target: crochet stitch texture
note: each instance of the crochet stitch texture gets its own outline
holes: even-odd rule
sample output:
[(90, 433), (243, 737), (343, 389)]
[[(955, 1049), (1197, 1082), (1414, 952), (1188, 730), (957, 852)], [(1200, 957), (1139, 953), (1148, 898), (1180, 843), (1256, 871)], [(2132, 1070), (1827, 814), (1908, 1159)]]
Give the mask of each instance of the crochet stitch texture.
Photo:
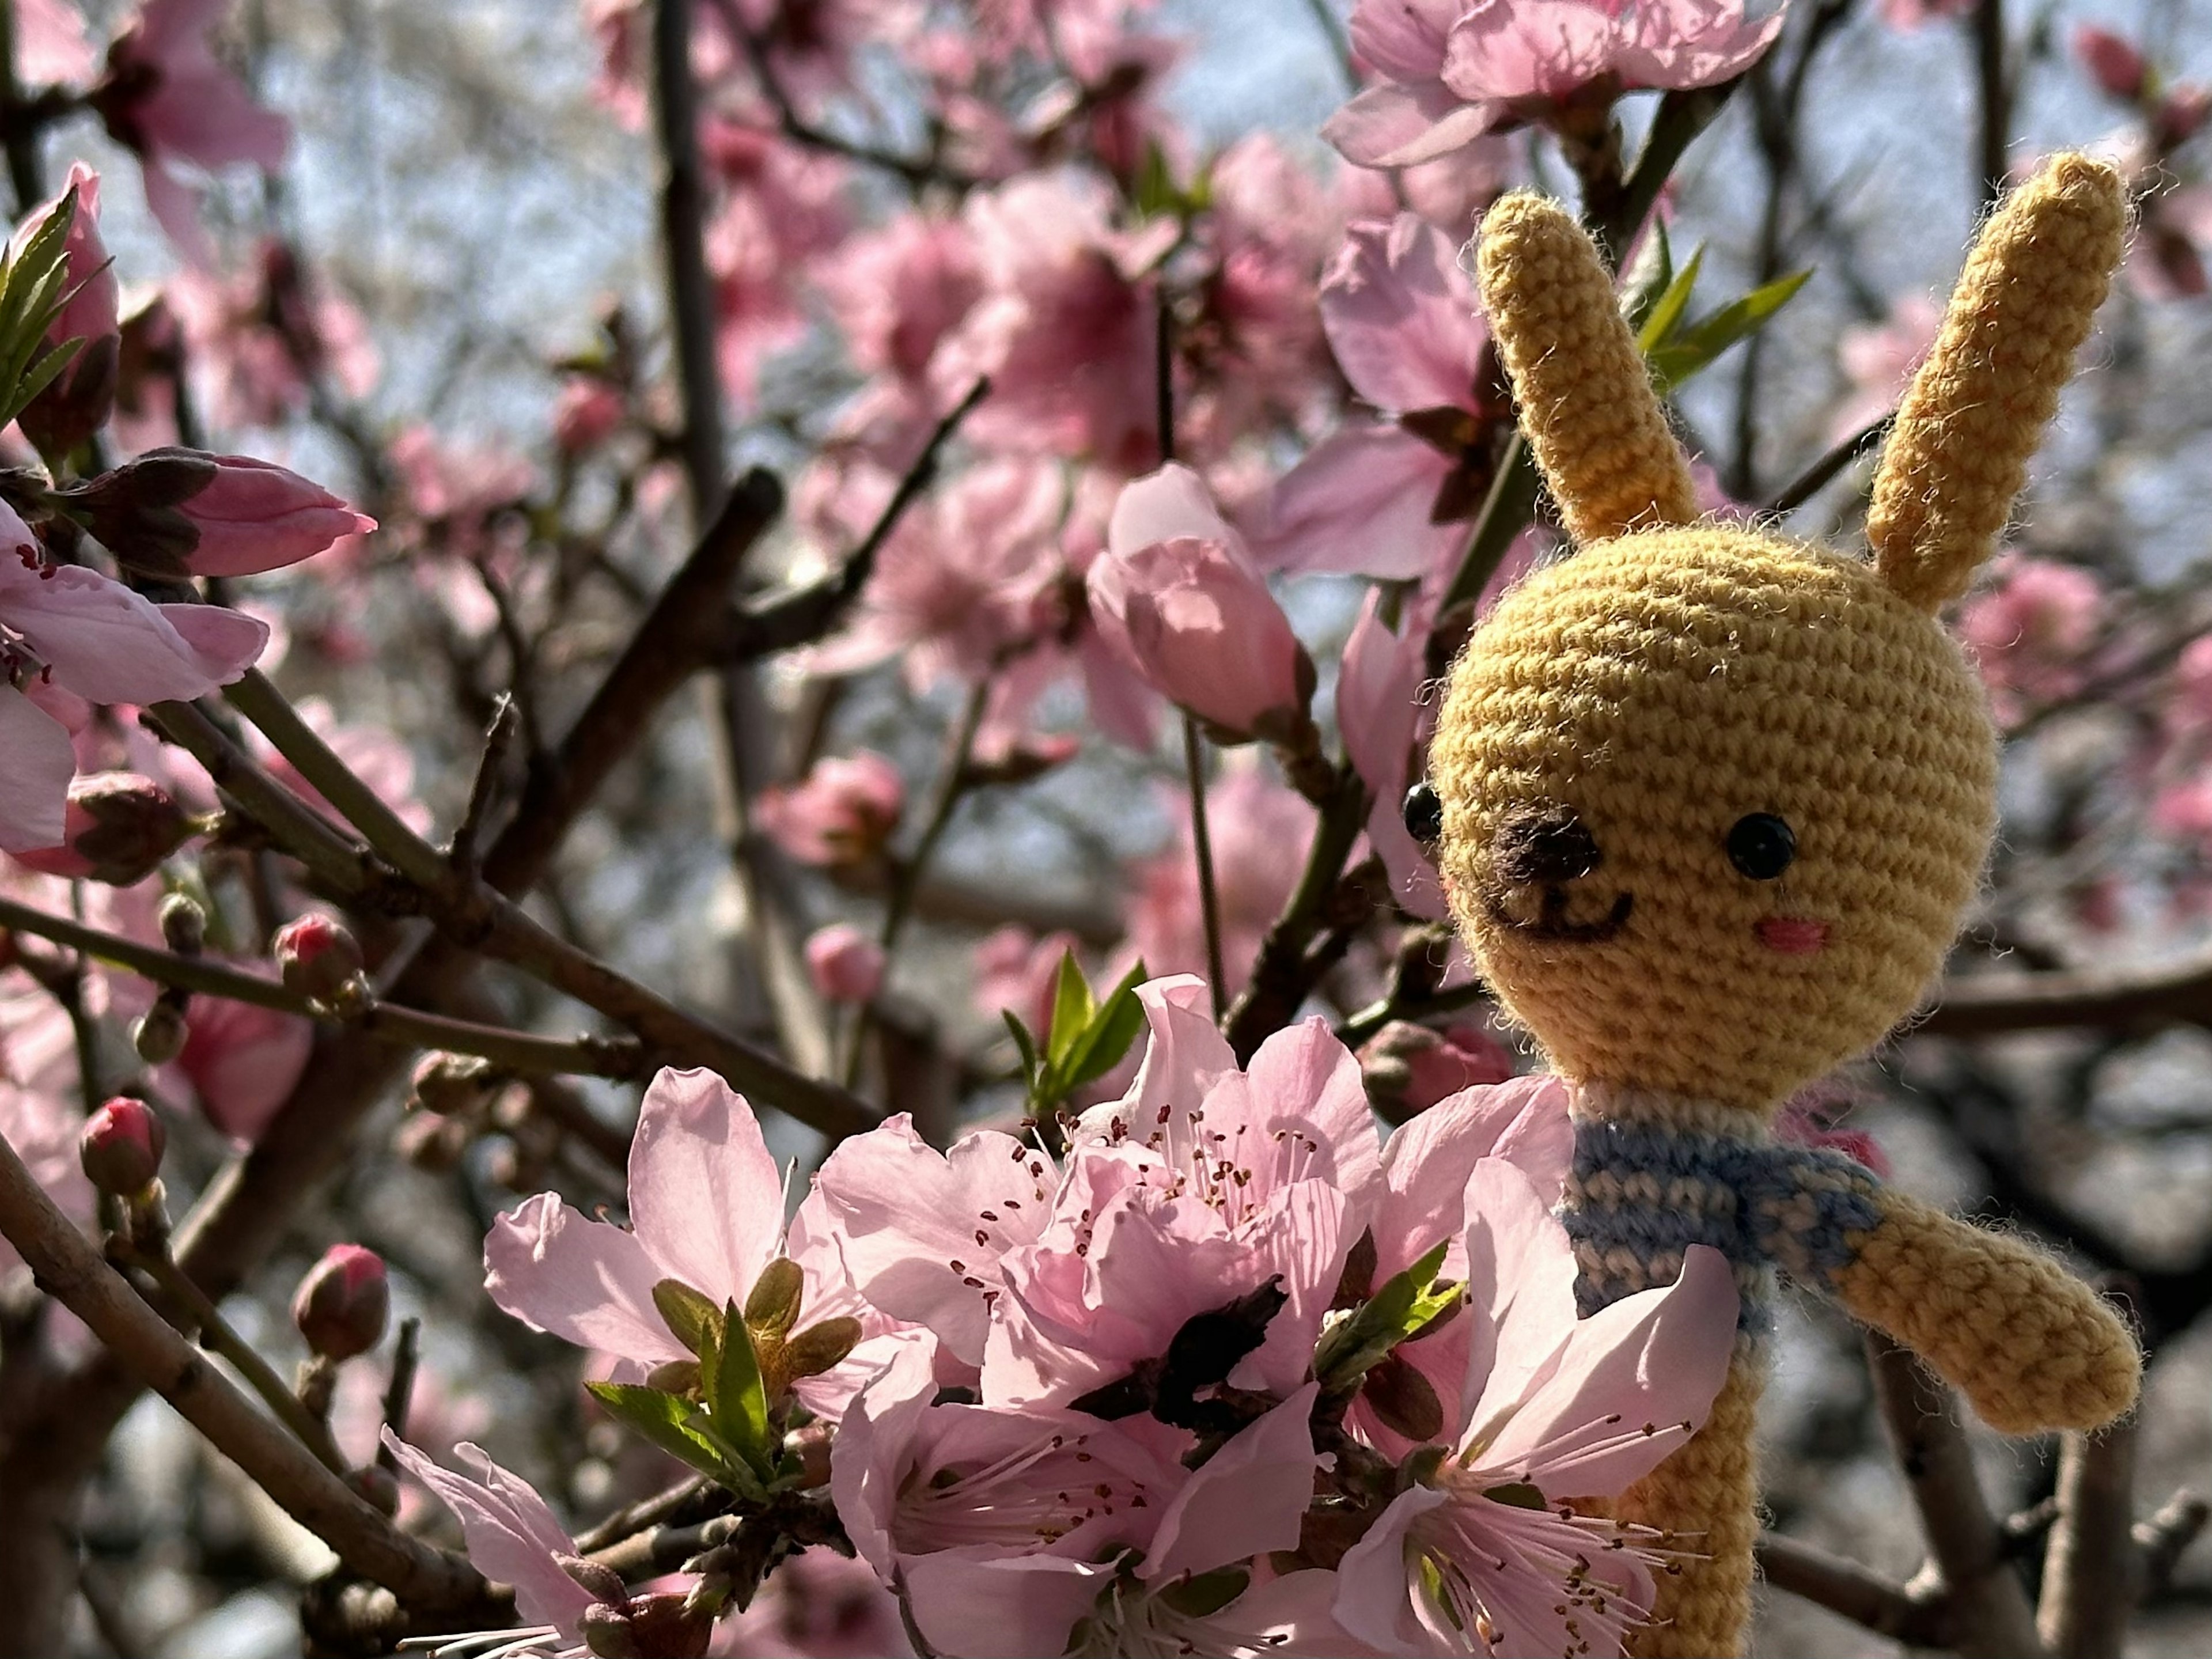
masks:
[(1703, 1659), (1740, 1652), (1748, 1617), (1758, 1498), (1752, 1439), (1778, 1269), (1922, 1354), (1995, 1427), (2011, 1433), (2101, 1426), (2132, 1407), (2141, 1357), (2123, 1321), (2051, 1257), (2017, 1238), (1980, 1231), (1891, 1190), (1846, 1157), (1773, 1145), (1765, 1127), (1782, 1100), (1891, 1030), (1937, 972), (1978, 879), (1996, 818), (1996, 744), (1977, 678), (1935, 614), (1990, 554), (2123, 248), (2125, 198), (2112, 168), (2072, 154), (2054, 158), (1990, 219), (1966, 263), (1939, 341), (1912, 385), (1879, 469), (1869, 523), (1872, 562), (1762, 532), (1698, 523), (1688, 477), (1595, 246), (1561, 208), (1525, 193), (1498, 201), (1480, 230), (1479, 285), (1530, 444), (1579, 552), (1527, 578), (1497, 605), (1455, 664), (1429, 764), (1444, 815), (1439, 859), (1457, 921), (1487, 982), (1577, 1091), (1576, 1164), (1563, 1214), (1577, 1247), (1584, 1310), (1678, 1274), (1687, 1243), (1713, 1243), (1735, 1263), (1744, 1311), (1729, 1379), (1701, 1432), (1613, 1506), (1686, 1553), (1633, 1651)]

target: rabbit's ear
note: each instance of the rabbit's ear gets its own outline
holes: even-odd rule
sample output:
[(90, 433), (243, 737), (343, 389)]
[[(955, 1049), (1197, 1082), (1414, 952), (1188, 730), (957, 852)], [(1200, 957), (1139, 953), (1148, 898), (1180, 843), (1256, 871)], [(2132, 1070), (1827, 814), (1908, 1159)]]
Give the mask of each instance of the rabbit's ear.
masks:
[(1940, 337), (1904, 398), (1875, 480), (1866, 531), (1881, 576), (1902, 598), (1930, 613), (1966, 589), (1975, 569), (1993, 550), (2042, 435), (2124, 250), (2128, 211), (2124, 188), (2112, 167), (2080, 154), (2062, 154), (2012, 194), (1982, 230), (1958, 281)]
[(1480, 228), (1477, 259), (1479, 287), (1502, 358), (1520, 402), (1520, 422), (1573, 538), (1585, 544), (1642, 527), (1694, 522), (1698, 514), (1688, 469), (1653, 391), (1644, 358), (1619, 307), (1612, 280), (1590, 238), (1568, 213), (1548, 198), (1523, 192), (1505, 195), (1490, 209)]

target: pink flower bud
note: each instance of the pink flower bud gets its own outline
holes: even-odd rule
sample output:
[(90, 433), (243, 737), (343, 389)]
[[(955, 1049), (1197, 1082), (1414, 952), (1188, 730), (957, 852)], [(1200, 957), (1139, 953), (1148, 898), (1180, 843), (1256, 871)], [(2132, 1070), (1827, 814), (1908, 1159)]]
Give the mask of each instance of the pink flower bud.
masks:
[(327, 915), (312, 911), (286, 924), (275, 936), (271, 945), (284, 986), (297, 994), (324, 1003), (338, 1003), (356, 994), (365, 964), (362, 949), (346, 927)]
[(562, 453), (572, 456), (586, 453), (601, 445), (618, 426), (625, 412), (625, 400), (620, 387), (595, 374), (576, 374), (566, 378), (556, 402), (554, 416), (554, 437)]
[(2103, 92), (2123, 102), (2134, 103), (2142, 97), (2148, 74), (2148, 64), (2136, 46), (2121, 36), (2108, 30), (2087, 23), (2076, 27), (2072, 41), (2073, 51)]
[(63, 193), (27, 216), (10, 242), (11, 259), (73, 198), (74, 211), (62, 249), (70, 295), (46, 336), (48, 343), (82, 341), (74, 358), (18, 417), (25, 434), (46, 455), (66, 455), (106, 424), (116, 394), (119, 365), (118, 283), (98, 224), (99, 176), (80, 162), (73, 165)]
[(1363, 1075), (1371, 1093), (1396, 1109), (1393, 1115), (1411, 1115), (1468, 1088), (1506, 1081), (1516, 1073), (1512, 1054), (1498, 1040), (1479, 1028), (1462, 1024), (1442, 1032), (1407, 1022), (1393, 1020), (1358, 1050)]
[(848, 923), (836, 923), (817, 931), (805, 942), (805, 956), (817, 990), (831, 1002), (863, 1003), (873, 998), (880, 988), (885, 968), (885, 955), (880, 945)]
[(179, 504), (179, 511), (198, 532), (199, 540), (188, 562), (192, 574), (228, 578), (286, 567), (322, 551), (344, 536), (374, 530), (377, 521), (350, 508), (330, 492), (281, 466), (243, 456), (216, 455), (213, 481)]
[(368, 1352), (380, 1340), (389, 1316), (390, 1295), (385, 1265), (375, 1253), (354, 1243), (333, 1245), (301, 1281), (292, 1304), (292, 1318), (314, 1354), (336, 1362)]
[(18, 855), (20, 862), (45, 873), (123, 886), (131, 885), (149, 875), (191, 835), (192, 821), (161, 787), (140, 773), (113, 771), (80, 775), (69, 786), (63, 843), (58, 846)]
[(757, 807), (761, 827), (793, 858), (805, 864), (847, 868), (872, 862), (897, 827), (905, 805), (903, 782), (895, 766), (878, 753), (862, 750), (850, 757), (830, 757), (819, 761), (799, 786), (765, 790)]
[(2212, 116), (2212, 89), (2195, 83), (2179, 83), (2170, 88), (2160, 100), (2152, 118), (2153, 141), (2160, 150), (2172, 150), (2195, 136)]
[(166, 1147), (166, 1130), (158, 1115), (145, 1102), (126, 1096), (111, 1098), (88, 1119), (79, 1136), (79, 1159), (84, 1173), (98, 1190), (125, 1199), (141, 1194), (157, 1177)]
[(1086, 583), (1092, 620), (1108, 647), (1151, 686), (1207, 724), (1222, 741), (1243, 741), (1259, 734), (1285, 735), (1304, 721), (1314, 684), (1314, 668), (1237, 532), (1221, 519), (1196, 475), (1173, 465), (1125, 488), (1112, 518), (1108, 550), (1090, 566)]

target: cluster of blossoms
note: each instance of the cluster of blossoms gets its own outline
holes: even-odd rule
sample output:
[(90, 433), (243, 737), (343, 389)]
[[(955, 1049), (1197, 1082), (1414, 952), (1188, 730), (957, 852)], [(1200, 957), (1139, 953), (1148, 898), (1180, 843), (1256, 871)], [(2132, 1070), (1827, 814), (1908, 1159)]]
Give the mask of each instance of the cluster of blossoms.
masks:
[[(629, 1164), (629, 1226), (587, 1218), (548, 1193), (499, 1218), (485, 1246), (492, 1298), (526, 1322), (605, 1355), (615, 1381), (594, 1388), (621, 1418), (762, 1502), (830, 1500), (840, 1536), (899, 1598), (926, 1650), (947, 1655), (1612, 1653), (1649, 1607), (1660, 1549), (1573, 1505), (1622, 1492), (1694, 1431), (1723, 1381), (1736, 1331), (1736, 1290), (1721, 1256), (1693, 1247), (1677, 1280), (1577, 1320), (1572, 1248), (1553, 1213), (1571, 1152), (1563, 1085), (1534, 1078), (1461, 1090), (1381, 1140), (1356, 1059), (1316, 1019), (1276, 1034), (1242, 1067), (1204, 1009), (1205, 985), (1178, 976), (1137, 988), (1150, 1037), (1127, 1092), (1060, 1121), (1064, 1149), (987, 1128), (936, 1152), (899, 1115), (836, 1148), (787, 1225), (782, 1180), (747, 1103), (708, 1073), (664, 1072), (647, 1093)], [(601, 1589), (536, 1495), (500, 1468), (471, 1480), (405, 1455), (458, 1511), (480, 1566), (512, 1581), (549, 1646), (592, 1641), (593, 1623), (646, 1619), (616, 1584)], [(752, 1448), (717, 1376), (740, 1340), (763, 1382)], [(732, 1598), (729, 1568), (706, 1559), (680, 1590), (693, 1637)]]

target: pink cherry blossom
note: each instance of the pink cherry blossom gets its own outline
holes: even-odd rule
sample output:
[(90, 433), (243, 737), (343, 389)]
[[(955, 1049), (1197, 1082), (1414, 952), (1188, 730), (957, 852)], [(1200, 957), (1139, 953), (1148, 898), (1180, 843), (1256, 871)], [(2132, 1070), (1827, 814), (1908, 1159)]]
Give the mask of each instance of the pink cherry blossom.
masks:
[(707, 258), (715, 283), (718, 353), (724, 385), (741, 404), (752, 402), (762, 363), (802, 337), (807, 325), (793, 280), (807, 261), (839, 246), (848, 224), (841, 199), (847, 177), (842, 162), (791, 145), (773, 128), (748, 122), (711, 118), (702, 126), (702, 158), (722, 182), (721, 201), (708, 230)]
[(25, 85), (81, 82), (90, 74), (94, 55), (86, 37), (84, 20), (72, 0), (15, 0), (14, 15), (15, 71)]
[(2126, 103), (2135, 103), (2144, 92), (2150, 68), (2141, 51), (2124, 36), (2093, 24), (2077, 23), (2069, 41), (2074, 54), (2106, 94)]
[(789, 1559), (778, 1565), (744, 1610), (724, 1615), (707, 1650), (713, 1659), (909, 1659), (912, 1653), (896, 1597), (866, 1563), (817, 1547)]
[[(0, 505), (0, 660), (46, 673), (65, 690), (94, 703), (146, 703), (197, 697), (238, 678), (258, 657), (269, 635), (266, 626), (233, 611), (186, 604), (155, 605), (118, 582), (83, 567), (41, 565), (38, 542), (14, 511)], [(68, 732), (13, 684), (0, 684), (0, 850), (26, 850), (58, 845), (64, 833), (64, 799), (76, 760)]]
[[(1676, 1284), (1625, 1297), (1583, 1320), (1576, 1316), (1574, 1249), (1536, 1186), (1512, 1165), (1491, 1158), (1477, 1164), (1466, 1197), (1468, 1306), (1455, 1322), (1469, 1327), (1457, 1434), (1434, 1475), (1397, 1497), (1341, 1563), (1334, 1614), (1354, 1636), (1385, 1650), (1479, 1654), (1571, 1651), (1582, 1641), (1610, 1652), (1650, 1605), (1652, 1560), (1632, 1540), (1615, 1548), (1610, 1523), (1559, 1515), (1559, 1498), (1613, 1496), (1654, 1468), (1701, 1425), (1725, 1379), (1736, 1333), (1737, 1293), (1727, 1259), (1706, 1246), (1690, 1246)], [(1504, 1486), (1534, 1486), (1545, 1502), (1524, 1508), (1492, 1495)]]
[[(657, 1364), (693, 1357), (668, 1328), (652, 1297), (655, 1284), (673, 1278), (718, 1305), (744, 1303), (763, 1267), (787, 1252), (805, 1273), (800, 1328), (847, 1315), (862, 1317), (864, 1330), (881, 1333), (884, 1322), (860, 1303), (845, 1276), (820, 1200), (809, 1199), (786, 1231), (781, 1178), (749, 1103), (711, 1073), (663, 1069), (646, 1092), (629, 1159), (629, 1228), (588, 1218), (551, 1193), (540, 1193), (497, 1219), (485, 1242), (486, 1287), (496, 1305), (534, 1328), (617, 1357), (619, 1374), (639, 1377)], [(866, 1341), (833, 1371), (798, 1382), (795, 1389), (811, 1407), (830, 1416), (887, 1354)]]
[[(1232, 753), (1207, 789), (1209, 823), (1220, 918), (1223, 966), (1230, 988), (1246, 982), (1265, 937), (1296, 884), (1297, 871), (1282, 849), (1306, 845), (1313, 832), (1314, 811), (1302, 797), (1269, 775), (1255, 759)], [(1138, 867), (1127, 916), (1128, 951), (1156, 973), (1204, 972), (1207, 964), (1187, 799), (1181, 792), (1162, 792), (1162, 801), (1176, 829), (1169, 846)]]
[[(18, 969), (0, 974), (0, 1132), (43, 1190), (66, 1215), (81, 1225), (89, 1224), (94, 1214), (96, 1194), (79, 1161), (78, 1138), (84, 1123), (79, 1103), (75, 1030), (63, 1006)], [(0, 1239), (0, 1277), (21, 1261), (12, 1246)]]
[[(845, 674), (897, 658), (909, 683), (920, 690), (946, 678), (978, 681), (1036, 641), (1052, 615), (1049, 595), (1061, 572), (1056, 539), (1062, 490), (1051, 468), (1025, 458), (1005, 458), (973, 465), (907, 514), (881, 550), (853, 620), (844, 632), (807, 656), (813, 672)], [(856, 543), (893, 487), (890, 477), (871, 470), (852, 482), (821, 516), (841, 527), (839, 539)]]
[(1510, 411), (1484, 388), (1488, 336), (1470, 283), (1448, 237), (1411, 213), (1391, 221), (1354, 223), (1322, 283), (1320, 309), (1331, 348), (1352, 390), (1385, 418), (1357, 417), (1318, 445), (1277, 485), (1253, 517), (1261, 562), (1273, 569), (1354, 573), (1441, 586), (1468, 542), (1470, 525), (1488, 488), (1497, 433)]
[(534, 1487), (494, 1462), (478, 1446), (464, 1441), (455, 1449), (459, 1457), (481, 1465), (482, 1476), (475, 1479), (444, 1469), (386, 1428), (380, 1439), (407, 1471), (442, 1499), (461, 1523), (471, 1560), (486, 1577), (514, 1586), (517, 1610), (537, 1631), (514, 1632), (517, 1640), (533, 1632), (554, 1636), (581, 1650), (583, 1616), (595, 1598), (561, 1567), (556, 1558), (578, 1556), (578, 1546)]
[(1434, 160), (1488, 132), (1512, 125), (1562, 118), (1571, 107), (1606, 104), (1625, 90), (1705, 87), (1734, 78), (1761, 57), (1780, 30), (1781, 13), (1756, 22), (1747, 20), (1741, 0), (1652, 0), (1632, 6), (1606, 0), (1359, 0), (1351, 21), (1354, 46), (1381, 78), (1332, 116), (1322, 132), (1349, 161), (1364, 167), (1400, 167)]
[(1049, 1218), (1060, 1177), (1042, 1153), (1006, 1134), (982, 1129), (964, 1136), (945, 1154), (923, 1143), (902, 1112), (866, 1133), (842, 1142), (821, 1167), (815, 1189), (839, 1238), (845, 1265), (861, 1296), (891, 1317), (928, 1328), (951, 1358), (972, 1370), (982, 1363), (989, 1306), (1003, 1280), (999, 1264), (1007, 1249), (1036, 1242)]
[(803, 863), (827, 866), (865, 866), (877, 858), (898, 825), (904, 806), (904, 784), (896, 767), (882, 755), (864, 749), (849, 757), (825, 757), (795, 786), (773, 787), (763, 793), (756, 810), (760, 827), (793, 858)]
[(108, 77), (94, 99), (112, 136), (141, 156), (149, 209), (181, 254), (191, 264), (211, 264), (214, 250), (198, 219), (192, 187), (177, 169), (179, 161), (209, 171), (242, 162), (272, 171), (282, 164), (290, 143), (290, 125), (282, 117), (255, 104), (245, 88), (216, 58), (206, 36), (228, 9), (228, 0), (148, 0), (109, 49)]
[(1170, 1495), (1187, 1482), (1174, 1458), (1188, 1437), (1141, 1416), (1120, 1425), (1065, 1409), (1015, 1411), (932, 1402), (939, 1386), (932, 1341), (910, 1340), (849, 1407), (832, 1449), (832, 1497), (857, 1550), (887, 1582), (902, 1586), (920, 1632), (933, 1650), (988, 1659), (1014, 1659), (1066, 1650), (1070, 1631), (1113, 1577), (1112, 1555), (1152, 1544)]
[(872, 380), (840, 418), (839, 431), (855, 436), (889, 466), (902, 467), (912, 457), (904, 452), (943, 410), (943, 395), (930, 376), (938, 344), (963, 321), (984, 289), (972, 231), (963, 219), (908, 212), (881, 227), (846, 239), (819, 278), (854, 368)]
[(623, 389), (599, 374), (573, 372), (563, 377), (555, 409), (553, 425), (556, 445), (563, 455), (583, 455), (599, 447), (618, 428), (628, 410)]
[(2098, 638), (2103, 592), (2096, 576), (2078, 567), (2008, 553), (1994, 562), (1991, 585), (1971, 597), (1961, 608), (1958, 625), (2001, 714), (2017, 713), (2027, 703), (2051, 702), (2070, 695), (2082, 682), (2085, 656)]
[(882, 986), (887, 958), (881, 943), (849, 923), (838, 922), (817, 930), (805, 943), (804, 956), (817, 992), (832, 1003), (860, 1004), (872, 1000)]
[(1243, 741), (1260, 734), (1285, 739), (1305, 720), (1314, 671), (1238, 533), (1224, 521), (1197, 475), (1172, 464), (1124, 489), (1114, 508), (1105, 556), (1093, 561), (1085, 578), (1091, 616), (1106, 643), (1157, 690), (1206, 723), (1224, 741)]
[(185, 1079), (207, 1119), (234, 1141), (247, 1144), (256, 1141), (304, 1074), (313, 1048), (314, 1026), (306, 1018), (224, 999), (196, 999), (190, 1010), (185, 1045), (173, 1064), (175, 1073)]
[(286, 244), (270, 238), (259, 246), (255, 258), (234, 274), (214, 274), (188, 267), (170, 278), (162, 296), (189, 343), (192, 383), (216, 424), (225, 428), (280, 426), (308, 402), (312, 381), (325, 374), (333, 388), (357, 399), (376, 385), (380, 364), (361, 312), (327, 282), (317, 280)]
[(1168, 219), (1136, 232), (1114, 227), (1112, 193), (1103, 181), (1080, 175), (1039, 173), (970, 197), (965, 211), (986, 285), (984, 295), (940, 348), (933, 371), (943, 396), (957, 398), (979, 375), (992, 378), (993, 394), (968, 424), (969, 436), (1000, 447), (1087, 458), (1105, 467), (1133, 473), (1158, 460), (1155, 361), (1156, 310), (1146, 274), (1173, 241), (1176, 227)]

